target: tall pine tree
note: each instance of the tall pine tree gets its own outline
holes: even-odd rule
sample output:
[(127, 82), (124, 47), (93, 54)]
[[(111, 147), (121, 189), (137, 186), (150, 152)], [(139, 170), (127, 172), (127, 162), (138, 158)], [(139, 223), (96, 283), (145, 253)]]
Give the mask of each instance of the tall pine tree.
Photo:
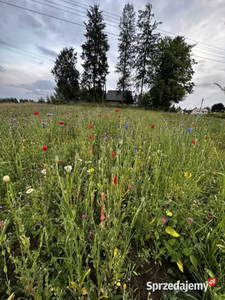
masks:
[(103, 16), (101, 11), (99, 11), (99, 5), (90, 6), (90, 8), (87, 12), (87, 14), (89, 21), (86, 25), (85, 21), (86, 31), (85, 38), (86, 36), (86, 42), (82, 46), (83, 51), (81, 57), (84, 61), (83, 65), (84, 71), (82, 78), (82, 84), (84, 87), (89, 89), (89, 91), (93, 89), (94, 97), (94, 102), (96, 102), (96, 91), (100, 89), (102, 91), (108, 72), (108, 68), (109, 68), (106, 54), (109, 49), (108, 39), (106, 34), (102, 31), (105, 29), (106, 25), (103, 21)]
[(156, 20), (152, 25), (152, 20), (154, 16), (152, 13), (152, 6), (149, 2), (145, 7), (145, 11), (139, 10), (139, 14), (137, 23), (138, 31), (136, 50), (137, 55), (135, 64), (136, 74), (135, 78), (136, 88), (140, 88), (140, 98), (142, 98), (143, 90), (144, 85), (148, 83), (148, 78), (147, 74), (149, 74), (151, 70), (152, 61), (153, 61), (156, 54), (156, 45), (160, 34), (154, 32), (159, 24), (163, 24), (161, 22), (157, 23)]
[(135, 42), (136, 38), (135, 33), (135, 14), (133, 4), (128, 3), (124, 7), (122, 17), (120, 18), (120, 22), (119, 26), (120, 30), (118, 49), (119, 47), (119, 54), (118, 61), (116, 65), (116, 70), (115, 72), (121, 74), (117, 83), (117, 88), (120, 92), (122, 89), (122, 103), (124, 102), (125, 90), (131, 86), (131, 75), (132, 69), (134, 65), (135, 59)]
[(51, 72), (55, 78), (56, 84), (55, 90), (55, 94), (56, 98), (60, 99), (64, 103), (72, 101), (74, 102), (78, 100), (79, 88), (79, 72), (76, 68), (77, 59), (77, 55), (76, 51), (74, 54), (74, 50), (71, 46), (71, 48), (64, 48), (57, 57), (55, 63), (54, 67), (51, 71)]

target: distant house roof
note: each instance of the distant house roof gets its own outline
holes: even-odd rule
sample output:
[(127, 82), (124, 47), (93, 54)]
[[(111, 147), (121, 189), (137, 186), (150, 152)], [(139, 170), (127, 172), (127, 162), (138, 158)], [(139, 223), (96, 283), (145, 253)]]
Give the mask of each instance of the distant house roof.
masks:
[(201, 109), (196, 107), (192, 110), (191, 114), (204, 114), (208, 113), (208, 110), (203, 108)]
[(122, 102), (122, 91), (121, 93), (117, 93), (119, 92), (115, 90), (108, 90), (106, 97), (106, 101), (109, 101)]

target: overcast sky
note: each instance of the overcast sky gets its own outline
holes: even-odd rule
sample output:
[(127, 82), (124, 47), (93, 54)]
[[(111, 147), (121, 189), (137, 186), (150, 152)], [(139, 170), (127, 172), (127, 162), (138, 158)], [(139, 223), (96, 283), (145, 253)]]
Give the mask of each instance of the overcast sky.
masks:
[[(41, 96), (51, 95), (55, 85), (54, 79), (51, 73), (56, 57), (64, 47), (73, 47), (78, 54), (78, 61), (77, 68), (82, 74), (81, 46), (85, 41), (85, 29), (83, 22), (87, 21), (86, 10), (89, 5), (98, 4), (104, 13), (104, 19), (107, 24), (106, 31), (114, 35), (108, 35), (110, 47), (108, 55), (110, 73), (107, 79), (107, 89), (116, 89), (117, 75), (114, 71), (118, 55), (117, 48), (118, 44), (117, 35), (119, 34), (118, 25), (123, 8), (127, 1), (123, 0), (92, 0), (88, 1), (80, 0), (0, 0), (8, 3), (79, 24), (82, 26), (69, 23), (15, 7), (0, 2), (0, 98), (7, 97), (26, 98), (36, 100)], [(159, 27), (163, 35), (167, 31), (176, 35), (181, 35), (185, 37), (187, 42), (193, 44), (194, 40), (199, 43), (193, 50), (194, 57), (198, 63), (194, 68), (195, 73), (193, 80), (195, 84), (194, 93), (188, 96), (185, 101), (179, 103), (181, 107), (192, 108), (200, 106), (202, 98), (204, 98), (203, 106), (211, 106), (215, 103), (222, 102), (225, 106), (225, 94), (213, 83), (218, 83), (224, 87), (225, 81), (225, 0), (151, 0), (152, 10), (155, 16), (154, 20), (162, 23)], [(136, 1), (128, 1), (133, 4), (137, 15), (138, 11), (145, 8), (146, 1), (142, 0)], [(48, 6), (58, 7), (57, 9)]]

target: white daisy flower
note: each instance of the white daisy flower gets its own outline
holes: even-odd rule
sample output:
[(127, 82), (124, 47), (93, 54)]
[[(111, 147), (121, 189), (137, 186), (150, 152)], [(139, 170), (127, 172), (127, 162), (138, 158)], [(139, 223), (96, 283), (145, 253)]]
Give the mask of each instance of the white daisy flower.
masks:
[(29, 194), (34, 191), (33, 190), (32, 188), (30, 189), (29, 189), (25, 192), (28, 194)]
[(47, 172), (46, 169), (44, 169), (40, 172), (45, 175), (46, 175)]
[(67, 172), (71, 172), (72, 168), (72, 166), (70, 165), (66, 166), (64, 168)]
[(84, 160), (81, 159), (79, 159), (77, 160), (82, 162)]

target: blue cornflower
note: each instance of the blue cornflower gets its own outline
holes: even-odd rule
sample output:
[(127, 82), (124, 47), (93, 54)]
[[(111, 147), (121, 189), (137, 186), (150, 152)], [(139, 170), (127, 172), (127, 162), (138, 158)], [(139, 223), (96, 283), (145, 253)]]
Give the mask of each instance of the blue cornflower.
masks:
[(220, 123), (219, 126), (222, 126), (224, 124)]
[(129, 129), (129, 126), (127, 125), (126, 124), (125, 129)]
[(136, 146), (134, 147), (135, 151), (138, 147)]
[(187, 128), (187, 132), (191, 133), (193, 129), (191, 128)]

